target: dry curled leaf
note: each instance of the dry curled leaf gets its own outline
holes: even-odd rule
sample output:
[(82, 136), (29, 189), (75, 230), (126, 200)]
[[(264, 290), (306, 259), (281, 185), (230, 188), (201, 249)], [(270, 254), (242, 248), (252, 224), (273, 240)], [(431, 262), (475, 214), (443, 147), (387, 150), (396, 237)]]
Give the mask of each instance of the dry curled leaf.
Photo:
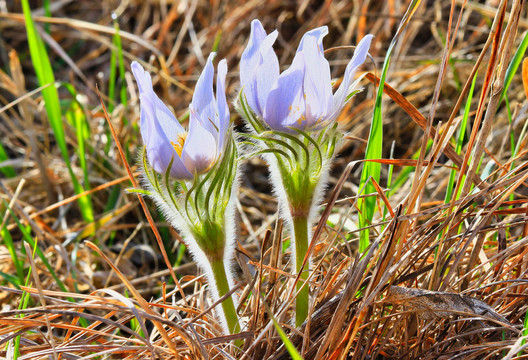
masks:
[(528, 99), (528, 58), (526, 58), (523, 60), (522, 67), (522, 78), (524, 90), (527, 97)]
[(500, 323), (513, 329), (510, 323), (487, 304), (484, 302), (475, 298), (454, 293), (440, 292), (409, 288), (397, 286), (391, 286), (385, 301), (390, 303), (401, 304), (415, 311), (420, 312), (420, 315), (425, 318), (444, 317), (452, 315), (471, 315)]

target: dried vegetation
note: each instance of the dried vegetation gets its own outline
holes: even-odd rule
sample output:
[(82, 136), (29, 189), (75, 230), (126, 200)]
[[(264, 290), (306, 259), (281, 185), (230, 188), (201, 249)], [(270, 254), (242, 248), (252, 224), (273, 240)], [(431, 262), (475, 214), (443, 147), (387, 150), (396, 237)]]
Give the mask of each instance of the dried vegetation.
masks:
[[(389, 69), (383, 106), (384, 148), (378, 197), (378, 210), (370, 227), (371, 247), (363, 254), (358, 253), (357, 187), (374, 105), (374, 80), (410, 1), (204, 1), (60, 1), (50, 1), (52, 18), (45, 18), (41, 1), (31, 4), (38, 31), (44, 39), (59, 88), (66, 140), (73, 172), (84, 189), (75, 189), (48, 118), (29, 53), (21, 4), (7, 1), (0, 10), (0, 147), (0, 160), (1, 270), (0, 357), (26, 359), (150, 358), (169, 359), (290, 359), (270, 319), (272, 313), (305, 359), (462, 359), (527, 358), (528, 265), (527, 186), (527, 100), (519, 69), (502, 97), (507, 69), (526, 32), (526, 10), (521, 1), (421, 1), (397, 41)], [(237, 260), (240, 266), (237, 291), (243, 301), (237, 310), (246, 323), (242, 333), (223, 337), (207, 294), (207, 286), (176, 235), (149, 203), (151, 215), (145, 215), (136, 196), (123, 191), (131, 185), (95, 90), (98, 85), (120, 142), (134, 173), (136, 154), (141, 141), (138, 130), (139, 106), (135, 87), (127, 64), (140, 59), (153, 74), (157, 93), (184, 119), (197, 76), (210, 50), (217, 49), (219, 58), (226, 58), (230, 69), (228, 92), (236, 97), (238, 64), (253, 17), (261, 19), (267, 30), (280, 29), (277, 49), (281, 63), (288, 63), (304, 31), (326, 24), (331, 28), (324, 47), (355, 44), (367, 32), (377, 35), (370, 52), (375, 61), (366, 66), (365, 91), (353, 100), (339, 120), (349, 133), (336, 160), (328, 193), (312, 242), (311, 317), (300, 329), (291, 328), (294, 278), (289, 272), (290, 258), (263, 162), (255, 158), (246, 164), (240, 192)], [(454, 139), (459, 132), (470, 87), (476, 73), (475, 89), (468, 110), (468, 129), (459, 154)], [(336, 77), (342, 73), (352, 50), (338, 49), (328, 53)], [(89, 194), (94, 221), (79, 207), (79, 194)], [(169, 262), (176, 265), (171, 274), (159, 246), (164, 242)], [(245, 339), (243, 347), (235, 348), (233, 339)], [(455, 167), (454, 182), (448, 181)]]

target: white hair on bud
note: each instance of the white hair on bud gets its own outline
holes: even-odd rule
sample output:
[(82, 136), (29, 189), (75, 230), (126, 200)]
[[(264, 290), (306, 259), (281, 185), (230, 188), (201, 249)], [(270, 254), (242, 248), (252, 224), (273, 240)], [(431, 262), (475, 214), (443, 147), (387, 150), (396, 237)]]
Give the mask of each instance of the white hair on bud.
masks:
[[(295, 270), (296, 252), (293, 219), (290, 211), (288, 198), (284, 186), (281, 174), (274, 154), (263, 154), (262, 156), (267, 163), (269, 168), (270, 178), (273, 188), (273, 194), (278, 198), (279, 211), (279, 215), (285, 222), (287, 230), (291, 237), (291, 248), (293, 267)], [(312, 196), (312, 200), (307, 219), (308, 227), (308, 241), (311, 242), (313, 234), (312, 227), (317, 217), (319, 206), (323, 198), (325, 187), (327, 186), (331, 161), (333, 157), (327, 158), (323, 158), (319, 179)], [(310, 267), (311, 261), (308, 264)]]
[(279, 213), (279, 217), (283, 219), (289, 234), (291, 235), (291, 240), (292, 258), (295, 262), (295, 258), (294, 233), (293, 220), (290, 212), (289, 203), (277, 161), (277, 160), (274, 154), (262, 154), (262, 156), (268, 165), (269, 171), (269, 176), (272, 186), (272, 191), (274, 195), (278, 200)]
[[(239, 185), (239, 179), (240, 173), (239, 168), (237, 165), (236, 173), (233, 182), (229, 201), (224, 212), (224, 229), (226, 238), (225, 240), (224, 257), (223, 261), (229, 286), (232, 289), (234, 282), (234, 276), (235, 272), (234, 267), (235, 241), (237, 228), (235, 219), (236, 217), (236, 199), (238, 195)], [(232, 298), (236, 309), (238, 306), (238, 297), (233, 292)]]
[[(164, 185), (160, 184), (161, 194), (158, 191), (145, 174), (146, 169), (141, 166), (143, 171), (142, 179), (141, 183), (150, 193), (149, 197), (151, 197), (163, 215), (174, 228), (181, 233), (183, 239), (193, 259), (204, 272), (208, 281), (211, 297), (214, 303), (220, 298), (218, 290), (211, 265), (205, 253), (199, 246), (185, 218), (176, 208), (170, 199), (170, 195)], [(223, 261), (229, 287), (232, 288), (234, 281), (233, 258), (235, 245), (236, 225), (234, 220), (235, 216), (235, 199), (238, 189), (238, 182), (239, 172), (237, 167), (235, 178), (232, 186), (231, 193), (224, 215), (224, 227), (225, 239), (224, 256)], [(229, 334), (229, 328), (225, 314), (221, 305), (215, 308), (219, 320), (225, 334)], [(235, 308), (238, 306), (238, 298), (233, 293), (231, 296), (233, 300)]]

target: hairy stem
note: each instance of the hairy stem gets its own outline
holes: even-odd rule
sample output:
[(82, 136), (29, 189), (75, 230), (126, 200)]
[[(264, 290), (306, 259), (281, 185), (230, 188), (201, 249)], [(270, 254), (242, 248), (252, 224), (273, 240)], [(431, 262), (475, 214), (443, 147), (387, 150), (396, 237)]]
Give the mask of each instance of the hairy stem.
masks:
[[(223, 260), (222, 259), (218, 260), (211, 260), (211, 266), (214, 278), (217, 286), (218, 292), (218, 296), (221, 297), (228, 293), (230, 290), (230, 288), (227, 277)], [(230, 296), (221, 303), (224, 314), (226, 318), (229, 331), (230, 334), (232, 334), (240, 331), (240, 327), (238, 323), (238, 318), (234, 304), (232, 296)]]
[[(295, 268), (297, 273), (299, 273), (308, 249), (308, 215), (293, 215), (294, 238), (295, 244)], [(297, 285), (297, 289), (298, 293), (296, 299), (296, 326), (299, 327), (306, 319), (308, 314), (309, 300), (309, 287), (305, 286), (301, 289), (309, 274), (308, 263), (304, 268)]]

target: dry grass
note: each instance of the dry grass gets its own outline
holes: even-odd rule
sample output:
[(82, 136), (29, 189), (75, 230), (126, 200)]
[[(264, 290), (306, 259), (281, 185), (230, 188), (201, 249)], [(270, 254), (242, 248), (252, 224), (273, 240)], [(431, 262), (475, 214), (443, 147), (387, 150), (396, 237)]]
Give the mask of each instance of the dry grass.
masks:
[[(229, 66), (228, 92), (234, 98), (238, 85), (238, 61), (248, 38), (250, 20), (260, 18), (267, 30), (280, 29), (277, 50), (281, 63), (288, 64), (304, 31), (326, 24), (331, 29), (325, 47), (355, 44), (366, 33), (377, 35), (371, 50), (379, 74), (387, 48), (410, 1), (196, 1), (66, 1), (51, 1), (52, 18), (43, 18), (42, 3), (33, 4), (33, 13), (46, 41), (56, 79), (74, 85), (89, 128), (85, 158), (89, 172), (84, 187), (91, 196), (96, 223), (84, 222), (68, 172), (51, 131), (30, 59), (21, 5), (9, 2), (0, 14), (0, 139), (16, 176), (0, 176), (0, 211), (5, 227), (0, 244), (2, 283), (0, 291), (0, 357), (12, 358), (15, 340), (20, 334), (20, 359), (154, 358), (171, 359), (286, 359), (290, 358), (269, 317), (273, 314), (305, 359), (461, 359), (528, 358), (522, 327), (528, 310), (527, 137), (521, 130), (526, 122), (528, 105), (520, 74), (514, 77), (507, 93), (508, 105), (499, 99), (506, 69), (526, 30), (526, 8), (516, 8), (520, 2), (488, 1), (486, 6), (473, 2), (423, 1), (398, 40), (391, 62), (383, 111), (385, 150), (378, 196), (379, 209), (371, 227), (371, 246), (365, 254), (358, 254), (357, 186), (374, 104), (374, 74), (365, 79), (365, 91), (354, 99), (339, 120), (349, 133), (334, 167), (326, 200), (312, 240), (311, 317), (299, 330), (291, 326), (294, 283), (281, 226), (263, 162), (255, 158), (246, 164), (240, 194), (237, 260), (240, 266), (236, 291), (244, 300), (238, 310), (246, 325), (242, 333), (224, 337), (207, 294), (207, 286), (175, 233), (149, 203), (153, 223), (148, 221), (136, 196), (123, 192), (131, 185), (96, 93), (97, 84), (109, 109), (109, 118), (132, 166), (141, 140), (138, 130), (139, 108), (136, 90), (127, 64), (138, 59), (150, 66), (158, 95), (173, 107), (177, 117), (184, 117), (198, 75), (209, 52), (217, 46), (219, 58), (226, 58)], [(127, 90), (127, 102), (108, 96), (113, 34), (112, 11), (116, 12), (127, 75), (116, 83)], [(451, 136), (458, 128), (474, 71), (479, 70), (470, 110), (469, 127), (461, 154), (457, 156)], [(83, 179), (75, 127), (65, 120), (64, 124), (74, 172)], [(456, 164), (460, 199), (444, 202), (449, 176)], [(342, 74), (351, 50), (330, 51), (335, 76)], [(22, 278), (28, 276), (29, 286), (15, 287), (9, 276), (17, 277), (16, 258), (22, 265)], [(391, 193), (384, 187), (411, 165), (416, 166)], [(158, 245), (163, 242), (177, 278), (172, 277)], [(36, 240), (43, 256), (32, 259), (28, 238)], [(59, 91), (66, 109), (73, 97), (62, 87)], [(235, 348), (233, 339), (245, 339), (242, 349)], [(435, 141), (426, 152), (426, 133)], [(160, 231), (158, 241), (151, 226)], [(422, 148), (421, 157), (410, 160)], [(29, 303), (20, 302), (30, 293)], [(445, 38), (455, 40), (445, 47)], [(511, 141), (518, 150), (512, 154)], [(389, 165), (395, 166), (390, 178)]]

